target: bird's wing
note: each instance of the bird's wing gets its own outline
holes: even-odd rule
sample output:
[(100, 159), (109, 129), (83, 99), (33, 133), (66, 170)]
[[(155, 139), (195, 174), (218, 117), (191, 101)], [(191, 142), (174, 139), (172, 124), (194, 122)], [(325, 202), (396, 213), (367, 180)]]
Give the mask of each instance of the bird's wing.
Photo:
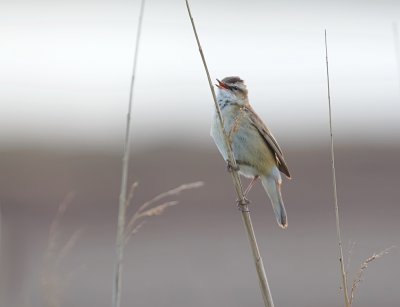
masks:
[(288, 168), (283, 156), (283, 153), (277, 142), (271, 133), (266, 126), (250, 106), (247, 106), (248, 111), (250, 117), (251, 123), (258, 131), (263, 138), (268, 147), (275, 155), (277, 163), (278, 169), (289, 178), (291, 178), (291, 176)]

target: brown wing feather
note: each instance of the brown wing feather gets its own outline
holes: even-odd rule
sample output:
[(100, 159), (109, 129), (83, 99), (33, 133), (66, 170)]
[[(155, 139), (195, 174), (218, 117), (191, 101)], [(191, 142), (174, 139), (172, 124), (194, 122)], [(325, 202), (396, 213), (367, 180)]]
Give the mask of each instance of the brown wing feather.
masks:
[(275, 155), (277, 163), (278, 169), (289, 178), (291, 178), (291, 176), (288, 168), (283, 156), (283, 153), (277, 142), (271, 133), (266, 126), (250, 106), (245, 107), (249, 110), (249, 115), (252, 123), (254, 127), (256, 127), (260, 134), (263, 138), (270, 149)]

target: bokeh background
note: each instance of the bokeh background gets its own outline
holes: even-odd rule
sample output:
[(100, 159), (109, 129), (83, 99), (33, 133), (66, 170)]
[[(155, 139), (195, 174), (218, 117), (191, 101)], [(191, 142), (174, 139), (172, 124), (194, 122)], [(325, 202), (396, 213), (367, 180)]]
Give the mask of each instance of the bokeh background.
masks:
[[(284, 182), (283, 192), (289, 218), (289, 228), (285, 232), (277, 227), (269, 201), (259, 185), (250, 194), (253, 219), (276, 306), (342, 306), (331, 180), (324, 41), (324, 28), (328, 35), (338, 188), (344, 247), (351, 277), (367, 257), (388, 247), (400, 244), (399, 204), (400, 140), (400, 38), (398, 29), (400, 6), (398, 1), (194, 1), (190, 3), (213, 79), (237, 74), (247, 81), (252, 104), (274, 133), (283, 149), (294, 179)], [(125, 119), (140, 1), (4, 1), (0, 2), (0, 201), (1, 211), (0, 306), (110, 306), (118, 200)], [(127, 245), (124, 268), (123, 306), (262, 306), (262, 301), (246, 236), (235, 202), (234, 191), (224, 163), (209, 137), (213, 104), (186, 10), (184, 2), (153, 0), (146, 3), (134, 98), (130, 182), (139, 181), (133, 206), (138, 206), (155, 195), (184, 183), (203, 180), (204, 187), (173, 197), (181, 203), (148, 222)], [(354, 306), (399, 306), (399, 251), (393, 248), (390, 254), (370, 265), (358, 290)], [(49, 258), (49, 230), (60, 204), (71, 192), (75, 195), (60, 220)], [(69, 248), (62, 250), (77, 229), (80, 233)], [(61, 254), (58, 264), (52, 261)]]

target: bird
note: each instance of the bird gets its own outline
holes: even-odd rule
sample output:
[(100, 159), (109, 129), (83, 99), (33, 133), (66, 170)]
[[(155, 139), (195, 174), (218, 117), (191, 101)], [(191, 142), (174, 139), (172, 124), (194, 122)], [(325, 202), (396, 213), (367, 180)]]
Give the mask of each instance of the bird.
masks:
[[(214, 84), (218, 87), (216, 98), (224, 123), (224, 129), (228, 137), (238, 168), (239, 174), (252, 179), (244, 193), (245, 197), (257, 180), (260, 179), (263, 186), (272, 204), (273, 210), (278, 224), (281, 228), (286, 229), (288, 225), (287, 216), (281, 192), (282, 179), (281, 172), (290, 180), (291, 176), (288, 167), (284, 159), (282, 151), (276, 140), (270, 131), (261, 119), (256, 113), (249, 102), (247, 87), (242, 79), (236, 76), (225, 77), (222, 81), (217, 79), (218, 84)], [(211, 131), (211, 135), (219, 151), (224, 159), (228, 164), (228, 169), (231, 167), (227, 150), (224, 136), (218, 114), (217, 108), (212, 120)]]

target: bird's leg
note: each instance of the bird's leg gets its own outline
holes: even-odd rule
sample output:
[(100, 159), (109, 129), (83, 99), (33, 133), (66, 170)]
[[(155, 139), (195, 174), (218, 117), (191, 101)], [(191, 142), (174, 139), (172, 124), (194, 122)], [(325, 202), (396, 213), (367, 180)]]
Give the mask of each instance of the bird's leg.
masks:
[(246, 197), (248, 193), (254, 185), (259, 178), (259, 177), (257, 174), (252, 180), (244, 192), (244, 196)]
[(227, 164), (227, 168), (228, 172), (239, 171), (239, 167), (237, 164), (236, 167), (234, 167), (229, 159), (226, 160)]
[(259, 177), (257, 174), (252, 180), (244, 192), (244, 196), (243, 200), (239, 200), (237, 201), (238, 207), (239, 210), (243, 212), (249, 212), (249, 210), (248, 206), (250, 203), (250, 202), (246, 197), (248, 193), (254, 185), (259, 178)]

